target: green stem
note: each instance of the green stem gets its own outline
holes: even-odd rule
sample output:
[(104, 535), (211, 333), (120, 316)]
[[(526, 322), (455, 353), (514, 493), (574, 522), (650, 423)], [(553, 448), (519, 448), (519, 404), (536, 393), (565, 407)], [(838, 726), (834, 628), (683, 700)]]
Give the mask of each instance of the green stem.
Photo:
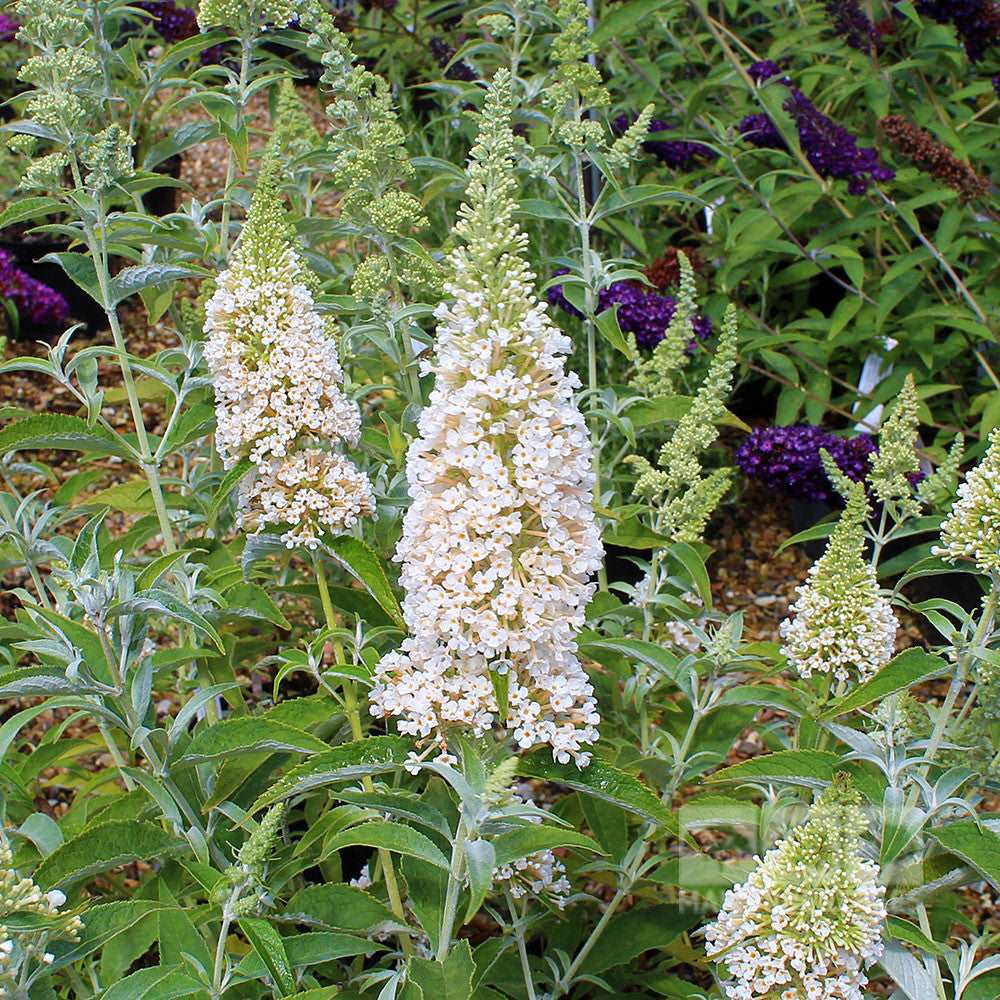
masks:
[(110, 294), (106, 242), (107, 224), (102, 205), (100, 216), (101, 237), (99, 243), (92, 230), (87, 230), (87, 242), (93, 259), (103, 306), (112, 335), (132, 418), (134, 423), (142, 468), (148, 483), (166, 552), (172, 552), (177, 549), (163, 494), (157, 466), (151, 450), (125, 342), (118, 318), (116, 304), (112, 302)]
[[(220, 227), (220, 255), (223, 261), (228, 257), (229, 235), (232, 199), (231, 192), (236, 176), (236, 158), (235, 151), (230, 144), (223, 198), (222, 213)], [(247, 83), (253, 47), (253, 36), (242, 36), (241, 40), (241, 57), (237, 98), (237, 110), (236, 133), (240, 133), (245, 126), (245, 112)]]
[(623, 887), (618, 889), (599, 920), (584, 943), (580, 948), (566, 972), (554, 985), (552, 996), (553, 1000), (567, 994), (571, 988), (576, 974), (607, 927), (618, 908), (629, 892)]
[(524, 918), (524, 910), (519, 915), (509, 889), (505, 889), (506, 899), (513, 923), (513, 928), (517, 945), (526, 992), (527, 1000), (536, 1000), (536, 994), (525, 939), (523, 922)]
[[(590, 221), (590, 212), (587, 205), (582, 155), (576, 154), (574, 158), (574, 180), (576, 189), (578, 222), (582, 255), (582, 274), (584, 285), (584, 325), (586, 336), (588, 368), (588, 421), (590, 428), (594, 477), (594, 502), (599, 505), (602, 501), (601, 472), (601, 455), (602, 441), (597, 413), (598, 403), (598, 376), (596, 326), (593, 316), (597, 304), (592, 286), (594, 277), (591, 266)], [(602, 562), (599, 572), (599, 584), (602, 591), (607, 589), (606, 568)]]
[(436, 957), (438, 962), (444, 962), (448, 955), (452, 941), (462, 881), (462, 875), (465, 859), (465, 824), (463, 816), (459, 823), (452, 849), (451, 863), (439, 941)]

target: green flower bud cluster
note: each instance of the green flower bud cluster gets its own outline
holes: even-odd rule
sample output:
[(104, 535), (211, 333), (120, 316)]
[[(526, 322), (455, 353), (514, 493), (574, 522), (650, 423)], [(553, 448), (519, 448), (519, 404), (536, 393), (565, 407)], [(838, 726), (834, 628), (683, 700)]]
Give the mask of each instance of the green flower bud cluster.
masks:
[(29, 95), (26, 110), (27, 117), (56, 133), (67, 146), (74, 147), (89, 131), (89, 126), (99, 107), (100, 64), (92, 54), (82, 47), (45, 51), (27, 60), (19, 72), (19, 79), (35, 88)]
[[(650, 503), (657, 513), (658, 527), (673, 540), (691, 542), (700, 540), (709, 518), (729, 487), (730, 469), (717, 469), (704, 474), (700, 456), (718, 437), (717, 422), (725, 411), (725, 402), (731, 390), (738, 357), (736, 343), (738, 321), (735, 307), (730, 306), (725, 315), (717, 349), (706, 376), (689, 409), (680, 420), (671, 438), (661, 448), (657, 469), (641, 456), (630, 456), (627, 461), (638, 470), (638, 478), (633, 490), (634, 494)], [(678, 312), (691, 307), (678, 304)]]
[[(367, 241), (369, 252), (374, 249), (389, 252), (395, 242), (412, 246), (412, 234), (426, 226), (427, 220), (419, 200), (403, 188), (415, 173), (405, 148), (405, 136), (393, 108), (391, 90), (385, 79), (357, 64), (347, 36), (337, 28), (327, 11), (314, 8), (309, 15), (310, 45), (321, 51), (325, 70), (321, 79), (332, 99), (325, 110), (337, 126), (328, 141), (332, 155), (331, 178), (341, 194), (340, 216), (353, 225), (359, 238)], [(403, 262), (394, 272), (369, 270), (357, 287), (372, 288), (375, 273), (392, 275), (411, 287), (439, 285), (441, 279), (431, 258), (406, 254)]]
[(250, 3), (243, 0), (201, 0), (198, 13), (198, 23), (201, 30), (206, 31), (216, 27), (228, 27), (243, 34), (263, 28), (282, 28), (301, 15), (306, 4), (292, 0), (256, 0)]
[(861, 1000), (868, 981), (863, 969), (879, 959), (883, 951), (882, 935), (886, 913), (878, 866), (862, 857), (862, 838), (867, 829), (859, 794), (840, 775), (819, 798), (806, 821), (764, 855), (746, 882), (727, 893), (717, 921), (706, 930), (707, 954), (725, 968), (729, 978), (724, 985), (727, 996), (754, 1000), (806, 1000), (810, 998)]
[(50, 54), (61, 48), (75, 47), (84, 43), (89, 33), (86, 21), (76, 3), (67, 3), (63, 0), (19, 0), (15, 7), (16, 17), (21, 24), (17, 37), (20, 42), (28, 43), (45, 52)]
[(322, 142), (322, 138), (305, 108), (292, 79), (285, 77), (279, 85), (274, 113), (272, 117), (273, 140), (279, 150), (287, 156), (298, 157), (318, 148)]
[(873, 567), (864, 558), (864, 527), (868, 506), (863, 483), (851, 483), (845, 508), (822, 557), (811, 567), (805, 584), (796, 590), (800, 598), (791, 606), (791, 616), (781, 624), (782, 652), (804, 678), (814, 673), (831, 674), (839, 681), (846, 682), (855, 674), (863, 681), (876, 673), (892, 657), (898, 624), (890, 604), (881, 594)]
[(933, 472), (919, 483), (917, 489), (917, 498), (925, 505), (935, 510), (940, 509), (951, 502), (955, 495), (959, 479), (959, 471), (965, 447), (965, 440), (963, 434), (958, 434), (953, 441), (945, 459)]
[(895, 408), (880, 430), (878, 451), (871, 455), (871, 470), (868, 477), (875, 497), (882, 502), (896, 501), (905, 513), (911, 515), (919, 512), (919, 506), (912, 495), (912, 487), (908, 477), (920, 472), (920, 464), (916, 449), (919, 422), (917, 390), (912, 374), (908, 373)]
[(107, 190), (134, 173), (134, 168), (131, 149), (135, 142), (131, 136), (115, 123), (96, 134), (86, 147), (82, 157), (84, 164), (90, 168), (86, 181), (88, 187), (95, 191)]
[(991, 432), (986, 453), (980, 462), (969, 474), (966, 480), (958, 489), (958, 496), (941, 528), (941, 545), (933, 551), (951, 563), (965, 558), (973, 560), (981, 573), (988, 574), (1000, 571), (1000, 427)]
[(555, 80), (546, 92), (545, 100), (556, 116), (554, 137), (572, 147), (581, 149), (588, 146), (603, 147), (605, 143), (605, 129), (600, 123), (589, 118), (580, 118), (585, 110), (599, 110), (610, 106), (611, 100), (597, 67), (588, 61), (588, 57), (596, 52), (596, 46), (590, 37), (586, 7), (583, 0), (560, 0), (556, 16), (562, 28), (552, 44), (551, 58), (556, 67)]
[(238, 856), (239, 864), (249, 871), (259, 872), (275, 850), (279, 841), (285, 813), (284, 802), (270, 808), (241, 848)]
[(686, 254), (678, 252), (677, 257), (680, 275), (674, 312), (662, 338), (649, 356), (639, 361), (635, 375), (631, 382), (632, 386), (650, 397), (673, 394), (678, 390), (675, 381), (677, 374), (687, 366), (691, 356), (687, 346), (698, 338), (693, 327), (693, 320), (697, 309), (695, 273)]

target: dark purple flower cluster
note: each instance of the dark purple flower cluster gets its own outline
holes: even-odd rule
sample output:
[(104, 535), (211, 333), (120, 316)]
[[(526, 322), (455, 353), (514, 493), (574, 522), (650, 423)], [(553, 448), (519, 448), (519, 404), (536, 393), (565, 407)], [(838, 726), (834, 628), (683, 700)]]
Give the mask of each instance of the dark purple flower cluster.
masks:
[(737, 450), (735, 460), (745, 475), (760, 481), (768, 488), (802, 500), (833, 502), (838, 498), (822, 466), (820, 451), (824, 448), (844, 474), (854, 481), (862, 481), (869, 469), (869, 456), (877, 450), (874, 441), (866, 435), (845, 439), (812, 425), (756, 428)]
[(758, 84), (762, 83), (782, 73), (782, 70), (779, 64), (773, 60), (760, 60), (750, 64), (747, 70), (749, 76)]
[[(856, 138), (847, 130), (819, 111), (801, 91), (789, 84), (790, 95), (783, 106), (795, 122), (801, 147), (810, 163), (820, 176), (848, 180), (848, 189), (851, 194), (863, 194), (872, 181), (884, 182), (893, 179), (895, 172), (881, 163), (874, 148), (858, 146)], [(740, 132), (746, 140), (761, 148), (785, 148), (785, 141), (768, 115), (754, 114), (745, 117), (739, 124)]]
[(440, 68), (448, 67), (445, 73), (447, 79), (465, 82), (473, 82), (477, 80), (478, 76), (475, 70), (465, 62), (460, 60), (449, 65), (455, 55), (456, 50), (441, 38), (432, 38), (429, 43), (430, 53)]
[(175, 0), (141, 0), (133, 5), (153, 15), (152, 27), (166, 42), (171, 43), (191, 37), (198, 33), (197, 15), (194, 9), (187, 7), (178, 7)]
[[(717, 154), (709, 147), (701, 143), (685, 140), (650, 139), (641, 144), (644, 150), (672, 168), (682, 170), (687, 170), (697, 166), (699, 160), (714, 160)], [(635, 120), (636, 116), (623, 114), (615, 118), (611, 123), (612, 131), (617, 135), (621, 135)], [(648, 131), (651, 134), (673, 131), (674, 126), (660, 119), (652, 119)]]
[[(599, 313), (618, 305), (617, 319), (623, 332), (633, 334), (640, 348), (651, 350), (661, 341), (676, 309), (676, 302), (674, 298), (630, 281), (619, 281), (599, 291), (598, 308)], [(578, 318), (582, 318), (582, 314), (565, 298), (562, 285), (556, 285), (549, 289), (547, 296), (549, 303)], [(707, 317), (696, 316), (691, 323), (697, 339), (689, 345), (689, 350), (694, 350), (699, 342), (708, 339), (712, 333), (712, 323)]]
[(990, 48), (1000, 42), (1000, 4), (995, 0), (917, 0), (915, 5), (918, 12), (941, 23), (952, 24), (964, 46), (968, 57), (974, 62), (980, 60)]
[(20, 23), (7, 15), (0, 13), (0, 41), (8, 42), (14, 39), (20, 27)]
[(991, 81), (994, 92), (1000, 101), (1000, 73), (992, 77)]
[(17, 267), (11, 254), (4, 250), (0, 250), (0, 296), (13, 302), (20, 316), (36, 327), (54, 327), (65, 326), (69, 317), (69, 307), (65, 298), (53, 289), (27, 274)]
[(858, 0), (824, 0), (824, 6), (829, 17), (834, 32), (842, 37), (849, 46), (863, 52), (869, 52), (872, 48), (877, 46), (880, 36), (872, 22), (862, 10)]

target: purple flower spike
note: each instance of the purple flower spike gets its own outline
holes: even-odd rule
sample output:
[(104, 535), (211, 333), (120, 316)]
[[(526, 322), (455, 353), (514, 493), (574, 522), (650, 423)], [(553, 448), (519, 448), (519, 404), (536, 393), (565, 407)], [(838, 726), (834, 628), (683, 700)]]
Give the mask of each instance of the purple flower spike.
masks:
[[(856, 138), (847, 130), (819, 111), (801, 91), (789, 85), (790, 95), (783, 106), (795, 122), (801, 147), (809, 162), (821, 177), (848, 180), (848, 189), (851, 194), (863, 194), (872, 181), (883, 182), (891, 180), (896, 172), (882, 164), (873, 148), (858, 146)], [(744, 139), (757, 147), (781, 149), (786, 147), (785, 141), (769, 116), (762, 114), (754, 114), (745, 117), (739, 124), (739, 130)]]
[(862, 481), (869, 469), (869, 456), (877, 450), (874, 441), (865, 434), (846, 440), (813, 425), (756, 428), (736, 451), (735, 460), (745, 475), (761, 482), (768, 488), (802, 500), (835, 502), (838, 498), (823, 469), (820, 454), (821, 449), (827, 450), (841, 471), (854, 481)]
[(197, 16), (192, 8), (177, 6), (175, 0), (140, 0), (135, 6), (153, 15), (152, 27), (166, 42), (170, 43), (191, 37), (198, 33)]
[(5, 14), (0, 14), (0, 41), (8, 42), (14, 39), (20, 27), (20, 23), (14, 19)]
[[(617, 305), (619, 325), (623, 332), (634, 334), (638, 348), (652, 350), (662, 339), (676, 309), (676, 300), (672, 297), (629, 281), (619, 281), (600, 291), (598, 299), (598, 311), (602, 312)], [(565, 298), (562, 285), (556, 285), (549, 289), (547, 296), (549, 303), (578, 318), (582, 318), (582, 314)], [(692, 324), (697, 341), (703, 341), (712, 335), (712, 322), (705, 317), (698, 316), (693, 319)], [(698, 346), (695, 340), (687, 348), (692, 351)], [(557, 273), (566, 273), (564, 269)]]
[(37, 327), (56, 327), (65, 326), (69, 318), (69, 307), (65, 298), (59, 293), (17, 268), (11, 255), (6, 251), (0, 250), (0, 296), (13, 302), (21, 316)]

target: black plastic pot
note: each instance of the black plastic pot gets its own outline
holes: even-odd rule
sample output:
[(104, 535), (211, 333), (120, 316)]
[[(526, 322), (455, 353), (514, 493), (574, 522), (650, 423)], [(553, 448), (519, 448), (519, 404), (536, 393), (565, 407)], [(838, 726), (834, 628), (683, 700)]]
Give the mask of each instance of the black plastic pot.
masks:
[[(142, 195), (143, 206), (148, 214), (157, 217), (163, 217), (175, 211), (177, 207), (179, 189), (172, 186), (162, 186), (151, 190)], [(182, 158), (178, 153), (154, 167), (154, 172), (171, 178), (175, 180), (180, 177)]]

